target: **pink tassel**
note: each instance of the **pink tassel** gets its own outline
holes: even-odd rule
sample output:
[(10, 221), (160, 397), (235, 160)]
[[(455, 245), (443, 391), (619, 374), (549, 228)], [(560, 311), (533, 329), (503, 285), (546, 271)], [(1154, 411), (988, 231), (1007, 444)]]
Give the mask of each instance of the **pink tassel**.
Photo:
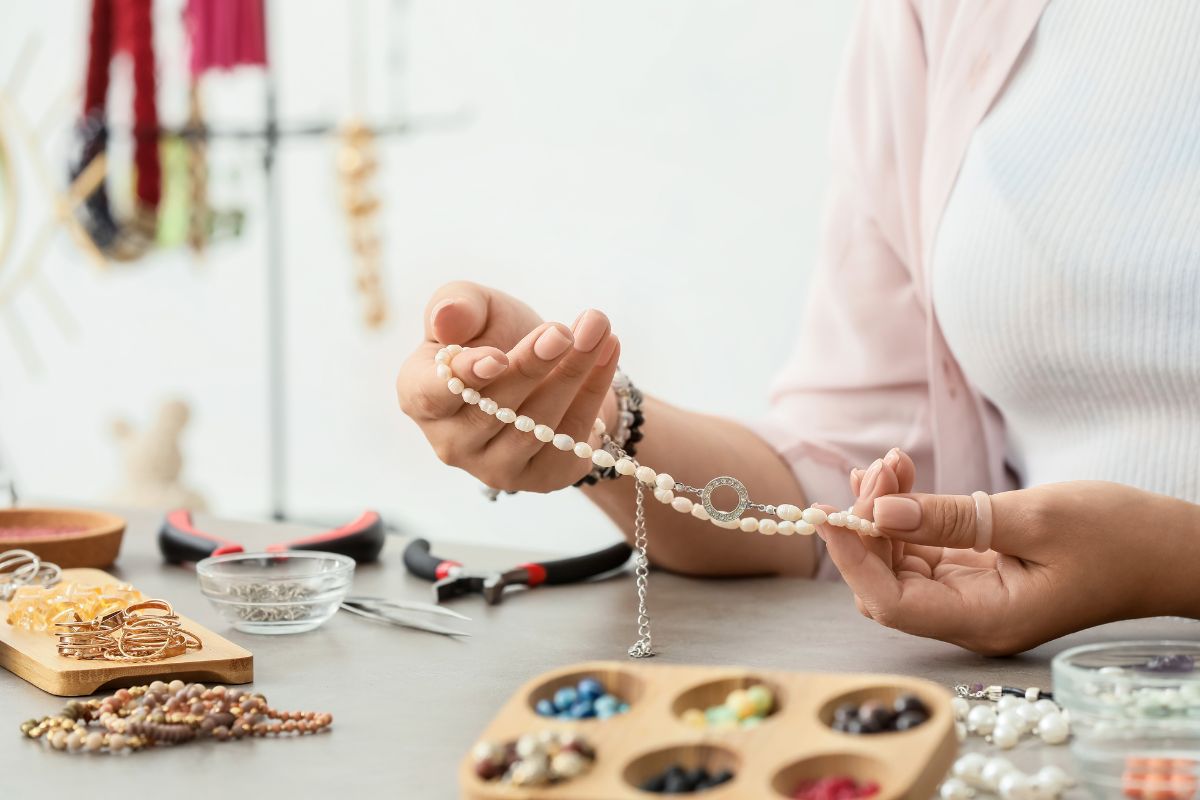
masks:
[(230, 69), (243, 65), (266, 66), (266, 41), (264, 0), (188, 0), (185, 12), (186, 23), (191, 45), (190, 69), (193, 79), (211, 69)]

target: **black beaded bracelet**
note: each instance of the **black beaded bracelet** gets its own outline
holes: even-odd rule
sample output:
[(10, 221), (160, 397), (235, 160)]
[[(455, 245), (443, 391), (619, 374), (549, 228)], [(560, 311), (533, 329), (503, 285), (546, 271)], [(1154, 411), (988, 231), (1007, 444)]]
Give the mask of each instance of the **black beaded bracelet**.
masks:
[[(614, 446), (624, 450), (629, 457), (636, 456), (636, 444), (643, 439), (641, 428), (645, 420), (642, 410), (643, 395), (632, 383), (624, 373), (618, 370), (613, 379), (612, 385), (617, 398), (618, 410), (617, 426), (612, 436)], [(576, 487), (596, 485), (601, 480), (618, 479), (620, 475), (613, 466), (604, 468), (595, 465), (590, 472), (572, 485)]]

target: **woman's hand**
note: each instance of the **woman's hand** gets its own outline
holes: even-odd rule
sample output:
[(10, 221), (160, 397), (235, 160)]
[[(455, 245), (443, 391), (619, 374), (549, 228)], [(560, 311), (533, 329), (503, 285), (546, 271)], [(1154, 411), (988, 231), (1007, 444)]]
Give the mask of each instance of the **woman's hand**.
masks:
[(442, 462), (465, 469), (495, 489), (545, 492), (571, 485), (590, 470), (590, 464), (572, 454), (548, 447), (531, 435), (503, 425), (447, 390), (446, 381), (435, 375), (433, 357), (444, 344), (459, 344), (471, 348), (451, 360), (453, 374), (503, 407), (511, 408), (577, 440), (599, 445), (591, 429), (606, 400), (619, 355), (619, 344), (604, 313), (594, 310), (584, 311), (571, 329), (561, 323), (543, 322), (528, 305), (493, 289), (469, 283), (452, 283), (441, 288), (432, 298), (426, 312), (425, 338), (402, 367), (396, 383), (400, 408), (419, 425)]
[(900, 484), (892, 467), (883, 463), (869, 488), (865, 477), (859, 476), (862, 492), (855, 509), (873, 519), (884, 538), (872, 542), (842, 528), (821, 527), (831, 557), (854, 592), (861, 612), (882, 624), (919, 635), (945, 640), (987, 655), (1017, 653), (1076, 630), (1115, 620), (1167, 614), (1193, 616), (1200, 614), (1195, 586), (1200, 584), (1200, 506), (1113, 483), (1081, 480), (992, 495), (993, 528), (990, 551), (974, 552), (977, 523), (975, 504), (971, 496), (888, 494), (888, 487)]

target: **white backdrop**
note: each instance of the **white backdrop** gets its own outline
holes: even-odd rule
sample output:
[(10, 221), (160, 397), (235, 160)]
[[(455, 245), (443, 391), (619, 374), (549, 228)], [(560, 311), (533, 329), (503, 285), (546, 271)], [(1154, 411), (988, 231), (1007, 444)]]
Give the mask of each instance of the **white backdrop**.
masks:
[[(365, 332), (359, 321), (329, 139), (289, 142), (281, 153), (288, 325), (288, 509), (296, 518), (338, 521), (373, 506), (404, 530), (429, 536), (564, 551), (604, 544), (615, 536), (605, 519), (571, 492), (483, 501), (472, 478), (437, 463), (420, 434), (395, 408), (394, 371), (418, 337), (425, 298), (442, 282), (461, 277), (501, 286), (568, 324), (587, 305), (607, 310), (624, 342), (623, 365), (643, 388), (685, 406), (746, 417), (762, 411), (769, 377), (790, 346), (816, 243), (826, 171), (826, 133), (833, 89), (853, 8), (841, 0), (494, 2), (412, 0), (399, 30), (391, 0), (365, 0), (368, 36), (351, 47), (349, 4), (330, 0), (273, 0), (271, 43), (284, 120), (340, 120), (353, 111), (352, 55), (368, 64), (367, 109), (371, 118), (468, 112), (462, 124), (386, 142), (379, 177), (393, 322), (384, 332)], [(192, 403), (193, 421), (186, 433), (187, 477), (222, 515), (261, 516), (268, 511), (264, 235), (257, 147), (222, 143), (211, 152), (218, 205), (242, 204), (249, 214), (243, 238), (214, 248), (201, 263), (179, 249), (101, 273), (60, 233), (41, 267), (69, 310), (74, 331), (62, 328), (28, 290), (0, 311), (0, 442), (26, 495), (101, 502), (117, 483), (120, 464), (108, 428), (117, 414), (145, 424), (160, 400), (177, 395)], [(89, 2), (10, 3), (0, 9), (0, 80), (32, 35), (42, 44), (14, 101), (36, 118), (65, 96), (44, 147), (59, 175), (65, 167), (66, 132), (82, 73)], [(156, 2), (163, 118), (177, 123), (185, 107), (178, 0)], [(257, 124), (262, 110), (261, 81), (251, 73), (205, 79), (210, 124)], [(18, 157), (23, 201), (17, 249), (29, 247), (48, 202), (33, 183), (29, 159)], [(25, 365), (8, 327), (15, 315), (33, 336), (41, 368)], [(386, 42), (401, 37), (408, 45), (404, 80), (386, 71)], [(128, 106), (128, 91), (117, 86), (112, 101), (115, 118)], [(703, 377), (710, 363), (720, 363), (721, 380)]]

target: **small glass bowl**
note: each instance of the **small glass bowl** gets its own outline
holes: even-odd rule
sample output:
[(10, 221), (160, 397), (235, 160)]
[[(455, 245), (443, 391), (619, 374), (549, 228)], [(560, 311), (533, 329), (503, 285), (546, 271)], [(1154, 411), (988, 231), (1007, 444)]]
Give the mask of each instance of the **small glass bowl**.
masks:
[[(1072, 733), (1071, 750), (1081, 775), (1095, 796), (1105, 798), (1129, 796), (1166, 797), (1154, 788), (1195, 786), (1200, 777), (1200, 641), (1130, 641), (1082, 646), (1063, 651), (1052, 662), (1055, 700), (1070, 714)], [(1174, 796), (1191, 796), (1185, 792)]]
[(337, 554), (313, 551), (291, 551), (278, 553), (239, 553), (206, 558), (195, 565), (201, 591), (226, 620), (240, 631), (257, 634), (282, 634), (306, 632), (314, 629), (333, 616), (350, 589), (355, 567), (354, 559)]

